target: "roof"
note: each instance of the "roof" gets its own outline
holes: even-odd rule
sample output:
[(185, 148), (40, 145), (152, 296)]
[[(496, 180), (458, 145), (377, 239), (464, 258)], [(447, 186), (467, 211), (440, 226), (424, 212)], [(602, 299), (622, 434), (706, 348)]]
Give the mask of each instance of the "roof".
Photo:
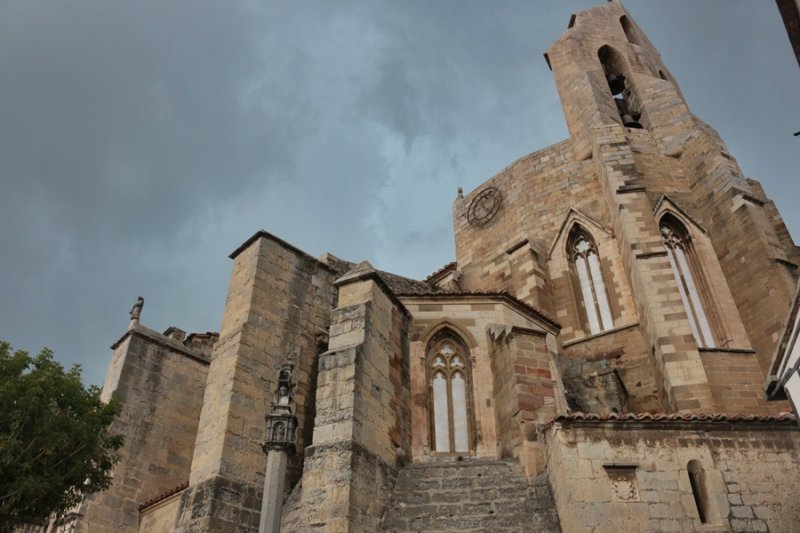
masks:
[(398, 294), (402, 293), (422, 291), (422, 292), (431, 291), (432, 289), (431, 285), (425, 281), (420, 281), (384, 271), (378, 270), (378, 274), (394, 292)]
[(443, 266), (439, 269), (426, 277), (424, 281), (429, 282), (437, 281), (439, 277), (443, 275), (451, 270), (455, 269), (457, 266), (457, 262), (450, 262)]
[(550, 425), (557, 422), (611, 422), (634, 423), (753, 423), (788, 424), (796, 426), (797, 419), (793, 413), (782, 413), (778, 415), (770, 415), (710, 413), (673, 413), (669, 414), (659, 413), (612, 413), (603, 415), (593, 413), (574, 412), (564, 415), (559, 415), (551, 421)]

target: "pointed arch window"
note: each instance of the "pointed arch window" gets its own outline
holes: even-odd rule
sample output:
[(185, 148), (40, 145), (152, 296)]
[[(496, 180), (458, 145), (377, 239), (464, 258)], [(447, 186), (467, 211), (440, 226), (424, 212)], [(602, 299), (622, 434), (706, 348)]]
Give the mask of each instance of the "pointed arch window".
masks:
[(632, 25), (630, 21), (627, 16), (624, 15), (620, 17), (620, 23), (628, 41), (630, 43), (639, 45), (640, 44)]
[(626, 62), (623, 57), (618, 51), (607, 45), (603, 45), (598, 51), (598, 57), (601, 64), (611, 93), (622, 123), (625, 127), (643, 129), (642, 125), (639, 121), (642, 115), (639, 103), (634, 100), (625, 72), (627, 71)]
[(440, 453), (458, 453), (470, 451), (471, 435), (470, 413), (468, 408), (470, 395), (469, 386), (469, 356), (463, 344), (452, 335), (446, 333), (441, 335), (431, 344), (428, 354), (428, 371), (430, 380), (433, 449)]
[(579, 287), (587, 324), (591, 335), (614, 328), (614, 324), (595, 242), (583, 228), (575, 226), (568, 241), (568, 249), (572, 267)]
[(663, 242), (666, 249), (671, 268), (677, 282), (682, 302), (688, 317), (692, 333), (698, 347), (715, 347), (715, 342), (709, 319), (698, 288), (698, 284), (701, 280), (701, 272), (696, 262), (689, 235), (685, 227), (672, 216), (668, 215), (661, 219), (660, 228)]

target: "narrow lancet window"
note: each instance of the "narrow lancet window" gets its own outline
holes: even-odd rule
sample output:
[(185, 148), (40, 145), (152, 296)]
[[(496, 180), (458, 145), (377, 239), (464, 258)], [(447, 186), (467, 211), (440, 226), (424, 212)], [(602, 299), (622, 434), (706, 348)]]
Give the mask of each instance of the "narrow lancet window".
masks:
[(631, 23), (627, 17), (623, 15), (620, 19), (620, 23), (622, 27), (627, 39), (629, 43), (636, 44), (640, 44), (637, 38), (634, 30)]
[(582, 228), (576, 227), (569, 240), (569, 249), (570, 257), (580, 289), (583, 305), (590, 334), (596, 334), (614, 327), (611, 311), (596, 246), (594, 242)]
[(431, 346), (428, 355), (428, 368), (431, 382), (432, 418), (434, 450), (440, 453), (460, 453), (470, 451), (471, 432), (468, 406), (469, 400), (469, 362), (466, 350), (459, 341), (450, 335), (441, 335)]
[(703, 305), (701, 296), (698, 290), (699, 269), (691, 267), (694, 261), (690, 238), (684, 227), (671, 217), (665, 217), (661, 222), (660, 229), (672, 271), (677, 282), (682, 302), (687, 314), (692, 334), (699, 347), (714, 347), (715, 343), (706, 311)]
[(703, 468), (699, 461), (695, 460), (690, 460), (687, 466), (687, 469), (693, 496), (695, 501), (696, 507), (699, 517), (701, 523), (707, 523), (708, 519), (708, 497), (705, 485), (705, 477)]

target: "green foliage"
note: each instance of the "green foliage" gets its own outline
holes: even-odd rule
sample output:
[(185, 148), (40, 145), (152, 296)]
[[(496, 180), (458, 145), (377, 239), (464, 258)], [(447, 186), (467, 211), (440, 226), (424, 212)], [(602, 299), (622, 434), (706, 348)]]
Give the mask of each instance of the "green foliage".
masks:
[(111, 481), (111, 468), (119, 458), (115, 453), (123, 444), (122, 436), (111, 434), (109, 427), (121, 410), (121, 404), (115, 400), (105, 404), (100, 398), (100, 389), (96, 386), (84, 387), (81, 380), (81, 369), (77, 364), (67, 371), (54, 359), (51, 351), (45, 348), (35, 358), (23, 351), (13, 351), (8, 343), (0, 342), (0, 531), (10, 531), (19, 520), (45, 521), (52, 515), (60, 515), (81, 501), (84, 496), (107, 488)]

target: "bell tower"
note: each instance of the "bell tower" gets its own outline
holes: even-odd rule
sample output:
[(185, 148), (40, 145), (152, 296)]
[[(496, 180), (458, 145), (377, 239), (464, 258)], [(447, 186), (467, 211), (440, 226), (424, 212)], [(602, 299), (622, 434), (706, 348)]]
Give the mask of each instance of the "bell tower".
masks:
[(663, 62), (659, 53), (619, 2), (611, 1), (608, 5), (578, 13), (571, 17), (567, 31), (552, 45), (545, 56), (553, 72), (562, 103), (569, 131), (572, 137), (583, 137), (594, 127), (616, 123), (629, 128), (647, 129), (653, 131), (661, 130), (664, 137), (669, 135), (664, 129), (675, 129), (675, 117), (689, 119), (689, 112), (682, 95), (671, 74)]
[[(746, 178), (717, 133), (691, 113), (680, 90), (656, 49), (620, 2), (611, 0), (605, 5), (573, 15), (566, 30), (545, 54), (555, 79), (577, 159), (590, 161), (603, 191), (604, 202), (621, 258), (629, 275), (641, 330), (663, 381), (663, 395), (671, 408), (681, 410), (735, 409), (726, 396), (727, 378), (719, 370), (726, 364), (742, 369), (749, 381), (766, 372), (786, 306), (796, 284), (798, 252), (774, 206), (757, 181)], [(680, 247), (669, 247), (664, 231), (673, 230), (677, 222), (685, 236)], [(758, 324), (746, 317), (759, 316)]]
[[(675, 79), (648, 38), (619, 1), (612, 1), (572, 16), (566, 29), (545, 54), (554, 77), (571, 138), (520, 158), (468, 195), (455, 198), (454, 215), (459, 285), (463, 291), (506, 291), (558, 319), (562, 354), (582, 361), (615, 355), (633, 410), (696, 411), (768, 411), (761, 389), (796, 281), (800, 256), (779, 215), (758, 182), (746, 177), (716, 131), (691, 112)], [(577, 261), (576, 235), (585, 236), (589, 252)], [(749, 391), (731, 394), (732, 381), (748, 384)], [(733, 367), (739, 375), (726, 374)]]

